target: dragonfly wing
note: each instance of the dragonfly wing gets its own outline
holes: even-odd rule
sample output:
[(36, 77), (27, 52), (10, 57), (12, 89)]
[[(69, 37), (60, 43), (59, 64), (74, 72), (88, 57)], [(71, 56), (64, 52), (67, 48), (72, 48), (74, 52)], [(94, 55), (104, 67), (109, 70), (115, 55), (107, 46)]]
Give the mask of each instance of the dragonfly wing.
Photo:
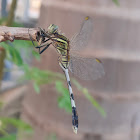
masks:
[(82, 79), (87, 80), (95, 80), (101, 77), (105, 74), (102, 62), (99, 59), (95, 58), (85, 58), (78, 56), (71, 56), (69, 64), (69, 68), (72, 73), (76, 76)]
[(71, 47), (72, 45), (71, 50), (77, 51), (76, 50), (80, 51), (80, 49), (82, 49), (87, 46), (89, 40), (91, 36), (91, 34), (93, 31), (93, 24), (91, 18), (87, 17), (86, 17), (84, 21), (78, 34), (75, 35), (71, 40)]

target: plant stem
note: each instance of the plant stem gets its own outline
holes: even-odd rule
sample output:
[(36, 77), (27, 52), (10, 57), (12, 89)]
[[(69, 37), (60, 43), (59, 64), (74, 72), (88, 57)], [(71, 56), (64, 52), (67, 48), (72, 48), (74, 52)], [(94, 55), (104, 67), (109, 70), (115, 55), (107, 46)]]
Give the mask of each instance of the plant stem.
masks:
[(1, 82), (3, 75), (4, 61), (6, 55), (5, 52), (4, 48), (0, 47), (0, 85), (1, 83)]
[(17, 0), (12, 0), (12, 2), (8, 16), (7, 23), (6, 21), (6, 26), (11, 26), (13, 22), (14, 18), (14, 15), (17, 3)]

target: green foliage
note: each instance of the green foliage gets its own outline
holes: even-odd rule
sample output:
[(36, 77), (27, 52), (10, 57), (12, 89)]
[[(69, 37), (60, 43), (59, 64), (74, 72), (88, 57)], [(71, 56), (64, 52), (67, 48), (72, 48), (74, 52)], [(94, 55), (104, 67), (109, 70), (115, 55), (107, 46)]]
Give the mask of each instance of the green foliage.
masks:
[(18, 66), (21, 66), (23, 63), (22, 59), (20, 55), (20, 54), (16, 48), (9, 45), (7, 44), (9, 43), (0, 43), (0, 44), (6, 51), (6, 56), (8, 60), (14, 63)]
[[(24, 27), (24, 25), (20, 23), (13, 22), (12, 25), (12, 27)], [(7, 23), (7, 18), (0, 18), (0, 25), (5, 25), (6, 21)]]
[(16, 134), (10, 134), (12, 135), (8, 135), (1, 137), (0, 136), (0, 140), (16, 140)]
[(61, 82), (63, 81), (57, 81), (55, 82), (55, 86), (57, 90), (57, 91), (60, 95), (58, 98), (58, 106), (61, 108), (65, 109), (66, 112), (71, 113), (72, 112), (70, 100), (69, 93), (68, 89), (64, 87), (63, 83)]
[(3, 104), (0, 100), (0, 110), (2, 108)]
[(35, 51), (32, 46), (31, 44), (33, 43), (30, 41), (15, 40), (13, 43), (9, 42), (10, 41), (0, 43), (0, 44), (4, 49), (5, 47), (6, 53), (6, 58), (10, 61), (17, 65), (17, 66), (21, 66), (24, 65), (23, 58), (21, 56), (21, 51), (24, 52), (24, 57), (26, 57), (26, 59), (32, 59), (30, 58), (31, 54), (36, 58), (39, 60), (40, 60), (40, 55), (36, 52)]
[(8, 19), (4, 18), (0, 18), (0, 25), (3, 25), (6, 21)]
[(53, 83), (56, 78), (57, 80), (57, 74), (54, 73), (49, 71), (41, 70), (35, 67), (30, 67), (26, 64), (24, 65), (23, 65), (22, 69), (24, 70), (24, 74), (22, 78), (21, 76), (21, 80), (29, 80), (33, 82), (33, 86), (34, 86), (36, 92), (38, 93), (40, 91), (39, 86), (40, 88), (40, 85)]
[(4, 136), (0, 138), (0, 140), (16, 140), (16, 134), (8, 134), (7, 131), (8, 127), (11, 126), (24, 131), (31, 133), (32, 131), (32, 129), (30, 125), (19, 119), (13, 118), (4, 118), (0, 117), (0, 134), (1, 134)]
[(49, 135), (46, 140), (57, 140), (56, 134), (53, 133)]
[(120, 4), (118, 0), (111, 0), (118, 6), (120, 6)]
[[(71, 105), (70, 101), (69, 92), (67, 88), (65, 88), (62, 81), (56, 81), (55, 84), (55, 86), (59, 94), (61, 94), (61, 96), (59, 96), (58, 101), (58, 103), (59, 107), (65, 109), (65, 111), (70, 112), (71, 112)], [(74, 79), (72, 79), (73, 84), (80, 90), (78, 91), (81, 91), (84, 95), (91, 103), (100, 113), (104, 118), (106, 116), (106, 112), (104, 110), (98, 103), (90, 94), (87, 89), (83, 87)]]
[(33, 84), (34, 90), (37, 92), (35, 93), (40, 93), (40, 88), (38, 84), (39, 83), (34, 82)]
[(37, 51), (33, 50), (32, 53), (32, 54), (39, 62), (40, 58), (40, 55)]
[[(26, 65), (22, 57), (21, 56), (21, 51), (24, 51), (24, 54), (27, 54), (23, 56), (27, 58), (28, 59), (30, 59), (31, 54), (39, 60), (40, 56), (38, 53), (33, 50), (32, 43), (33, 42), (29, 41), (16, 40), (12, 43), (8, 41), (0, 43), (0, 47), (1, 45), (6, 51), (6, 59), (10, 61), (16, 65), (24, 71), (24, 65)], [(27, 132), (27, 131), (30, 132), (32, 131), (32, 128), (27, 124), (21, 120), (20, 119), (12, 118), (0, 118), (0, 134), (1, 134), (4, 136), (0, 138), (0, 140), (16, 140), (16, 134), (8, 134), (7, 129), (10, 127), (8, 126), (12, 126), (17, 129), (21, 129)], [(22, 25), (21, 24), (13, 23), (12, 27), (22, 27)], [(0, 24), (4, 24), (6, 21), (6, 19), (0, 19)], [(3, 103), (0, 102), (0, 110), (2, 107)], [(28, 68), (31, 66), (27, 66)]]
[(4, 118), (0, 117), (1, 125), (1, 127), (0, 128), (4, 130), (5, 129), (9, 126), (7, 125), (11, 125), (19, 129), (22, 129), (28, 131), (32, 131), (32, 129), (30, 125), (19, 119), (13, 118)]
[(104, 110), (98, 103), (90, 94), (87, 89), (81, 86), (76, 80), (72, 79), (72, 81), (74, 84), (85, 96), (92, 104), (100, 113), (103, 117), (106, 117), (106, 112)]

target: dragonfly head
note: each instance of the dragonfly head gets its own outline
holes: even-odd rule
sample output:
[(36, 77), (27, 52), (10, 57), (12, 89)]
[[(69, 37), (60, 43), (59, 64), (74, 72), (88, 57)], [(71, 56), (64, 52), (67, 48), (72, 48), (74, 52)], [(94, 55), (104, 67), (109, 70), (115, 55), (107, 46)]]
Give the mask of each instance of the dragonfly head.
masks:
[(58, 30), (58, 26), (53, 24), (49, 24), (51, 25), (48, 27), (48, 32), (49, 34), (53, 34), (57, 32)]

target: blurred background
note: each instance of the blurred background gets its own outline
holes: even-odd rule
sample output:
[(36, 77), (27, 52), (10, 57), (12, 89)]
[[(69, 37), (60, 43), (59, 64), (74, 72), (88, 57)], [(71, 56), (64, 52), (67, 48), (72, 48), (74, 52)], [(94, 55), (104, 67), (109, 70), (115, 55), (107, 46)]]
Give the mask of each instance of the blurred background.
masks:
[(41, 27), (46, 29), (51, 23), (58, 25), (60, 30), (70, 39), (73, 35), (79, 31), (83, 20), (85, 16), (90, 16), (93, 20), (93, 26), (94, 30), (85, 50), (80, 52), (84, 57), (98, 57), (103, 63), (105, 72), (105, 76), (95, 81), (84, 81), (77, 78), (70, 74), (74, 94), (78, 112), (79, 120), (79, 127), (77, 135), (73, 133), (71, 121), (71, 109), (67, 87), (64, 75), (58, 63), (58, 55), (54, 48), (50, 47), (40, 56), (31, 41), (18, 41), (0, 43), (0, 140), (72, 140), (140, 140), (140, 77), (139, 73), (140, 65), (140, 57), (139, 53), (140, 49), (140, 5), (140, 0), (97, 0), (24, 0), (0, 0), (0, 24), (6, 26), (33, 28), (31, 27)]

